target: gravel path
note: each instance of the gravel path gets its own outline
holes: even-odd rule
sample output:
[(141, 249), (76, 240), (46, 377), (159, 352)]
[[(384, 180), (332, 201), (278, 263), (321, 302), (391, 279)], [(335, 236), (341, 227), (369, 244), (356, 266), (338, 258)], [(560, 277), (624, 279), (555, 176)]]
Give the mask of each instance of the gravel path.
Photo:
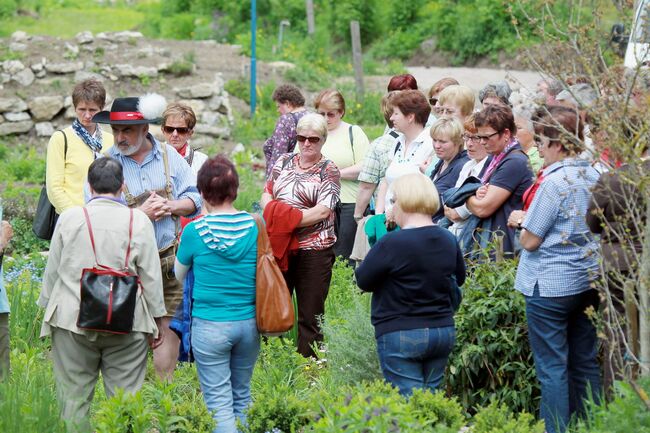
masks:
[(466, 85), (477, 91), (481, 89), (487, 83), (506, 79), (514, 90), (523, 87), (534, 91), (537, 83), (541, 77), (539, 73), (531, 71), (523, 71), (477, 68), (455, 67), (426, 67), (415, 66), (406, 68), (417, 80), (420, 89), (426, 91), (438, 80), (444, 77), (455, 77), (461, 84)]

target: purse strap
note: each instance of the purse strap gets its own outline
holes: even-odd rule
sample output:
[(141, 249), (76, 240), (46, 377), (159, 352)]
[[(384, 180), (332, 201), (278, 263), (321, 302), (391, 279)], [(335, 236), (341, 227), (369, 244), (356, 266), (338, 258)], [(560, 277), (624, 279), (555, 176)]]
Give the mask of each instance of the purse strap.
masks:
[(258, 230), (257, 243), (257, 257), (259, 263), (259, 258), (265, 254), (271, 253), (271, 255), (273, 254), (268, 237), (265, 226), (261, 217), (256, 214), (251, 214), (256, 222)]
[[(97, 258), (94, 237), (88, 211), (86, 207), (83, 208), (85, 218), (87, 225), (96, 265), (104, 268), (108, 268), (107, 266), (99, 264)], [(133, 222), (133, 209), (130, 208), (129, 232), (129, 236), (124, 266), (124, 269), (128, 269), (128, 262), (130, 257)]]

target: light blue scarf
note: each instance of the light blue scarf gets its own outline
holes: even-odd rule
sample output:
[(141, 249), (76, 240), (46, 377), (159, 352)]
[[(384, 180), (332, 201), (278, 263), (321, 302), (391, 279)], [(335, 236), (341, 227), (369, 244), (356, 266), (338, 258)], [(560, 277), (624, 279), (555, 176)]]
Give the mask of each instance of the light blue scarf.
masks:
[(91, 135), (85, 127), (80, 123), (78, 119), (75, 119), (72, 125), (73, 130), (79, 137), (94, 153), (99, 154), (102, 149), (102, 138), (101, 129), (97, 126), (95, 136)]

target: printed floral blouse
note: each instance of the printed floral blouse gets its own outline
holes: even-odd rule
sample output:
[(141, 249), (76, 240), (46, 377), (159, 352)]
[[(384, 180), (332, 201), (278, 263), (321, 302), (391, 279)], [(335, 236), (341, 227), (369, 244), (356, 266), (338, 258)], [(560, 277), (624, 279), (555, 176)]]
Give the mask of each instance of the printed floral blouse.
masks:
[(309, 111), (305, 110), (297, 112), (289, 113), (280, 116), (278, 120), (273, 134), (264, 144), (263, 149), (266, 161), (266, 178), (268, 179), (279, 156), (283, 154), (293, 152), (296, 145), (296, 128), (298, 121)]
[(297, 172), (299, 154), (287, 154), (280, 157), (274, 166), (265, 186), (265, 192), (271, 194), (273, 198), (301, 210), (307, 210), (319, 204), (333, 210), (328, 218), (311, 226), (299, 228), (296, 233), (299, 241), (299, 248), (303, 250), (323, 250), (332, 246), (336, 243), (335, 223), (335, 209), (340, 198), (340, 172), (332, 161), (324, 159), (304, 172)]

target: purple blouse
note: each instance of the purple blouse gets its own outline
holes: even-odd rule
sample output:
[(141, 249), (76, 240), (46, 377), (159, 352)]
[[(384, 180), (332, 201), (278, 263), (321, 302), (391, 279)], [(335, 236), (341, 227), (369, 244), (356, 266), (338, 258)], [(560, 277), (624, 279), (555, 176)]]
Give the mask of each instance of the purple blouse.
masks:
[(266, 161), (266, 178), (268, 179), (272, 171), (274, 165), (280, 155), (287, 153), (293, 152), (296, 145), (296, 128), (298, 121), (309, 111), (305, 110), (300, 112), (288, 113), (280, 116), (278, 120), (273, 134), (264, 144), (263, 149)]

